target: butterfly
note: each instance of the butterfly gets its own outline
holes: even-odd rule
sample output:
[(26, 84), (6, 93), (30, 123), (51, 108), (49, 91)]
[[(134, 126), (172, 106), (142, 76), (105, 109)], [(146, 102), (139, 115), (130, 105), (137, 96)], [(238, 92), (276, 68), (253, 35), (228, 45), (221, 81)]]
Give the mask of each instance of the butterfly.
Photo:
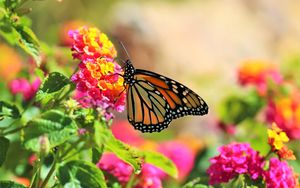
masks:
[(208, 106), (202, 98), (190, 89), (176, 81), (156, 73), (150, 71), (139, 69), (136, 70), (129, 59), (125, 61), (124, 74), (124, 82), (127, 95), (127, 113), (128, 121), (132, 124), (134, 128), (143, 132), (159, 132), (168, 127), (171, 121), (180, 117), (188, 115), (204, 115), (208, 113)]

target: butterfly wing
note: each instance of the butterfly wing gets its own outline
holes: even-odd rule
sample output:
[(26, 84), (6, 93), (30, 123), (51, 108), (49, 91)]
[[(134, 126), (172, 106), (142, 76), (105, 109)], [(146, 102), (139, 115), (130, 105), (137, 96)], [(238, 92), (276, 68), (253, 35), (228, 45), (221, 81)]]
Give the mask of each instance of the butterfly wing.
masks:
[(149, 85), (145, 79), (135, 78), (137, 79), (133, 85), (127, 85), (127, 103), (128, 119), (130, 123), (134, 126), (134, 128), (139, 130), (143, 132), (159, 132), (168, 126), (172, 119), (170, 111), (170, 107), (164, 97), (153, 85)]
[(159, 132), (167, 127), (172, 120), (186, 115), (203, 115), (208, 113), (208, 107), (204, 100), (194, 92), (185, 86), (171, 79), (150, 71), (137, 69), (134, 76), (135, 83), (131, 85), (127, 85), (127, 98), (128, 120), (135, 128), (144, 132)]
[(143, 70), (137, 69), (136, 72), (136, 77), (140, 77), (144, 79), (148, 84), (153, 86), (163, 95), (170, 107), (172, 115), (172, 120), (183, 116), (190, 115), (204, 115), (208, 113), (208, 106), (204, 100), (198, 95), (189, 88), (174, 80), (169, 78), (150, 71)]

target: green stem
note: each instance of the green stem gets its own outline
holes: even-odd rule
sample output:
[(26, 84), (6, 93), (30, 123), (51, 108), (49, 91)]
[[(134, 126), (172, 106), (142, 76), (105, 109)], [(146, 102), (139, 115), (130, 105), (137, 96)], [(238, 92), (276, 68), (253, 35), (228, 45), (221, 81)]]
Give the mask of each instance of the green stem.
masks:
[(36, 178), (37, 172), (38, 171), (36, 171), (31, 179), (30, 183), (31, 181), (29, 188), (33, 188), (34, 183)]
[(38, 188), (40, 184), (41, 169), (42, 167), (43, 161), (44, 160), (40, 158), (38, 161), (37, 165), (37, 169), (36, 173), (37, 171), (36, 175), (35, 188)]
[(22, 127), (18, 127), (9, 131), (3, 133), (4, 136), (7, 135), (15, 133), (27, 127), (28, 126), (20, 126)]
[(58, 159), (55, 158), (51, 167), (51, 168), (48, 173), (40, 188), (42, 188), (46, 187), (47, 184), (55, 170), (57, 161), (56, 160)]
[(135, 179), (135, 175), (136, 174), (132, 173), (128, 182), (129, 183), (127, 183), (125, 188), (129, 188), (133, 187), (133, 184)]

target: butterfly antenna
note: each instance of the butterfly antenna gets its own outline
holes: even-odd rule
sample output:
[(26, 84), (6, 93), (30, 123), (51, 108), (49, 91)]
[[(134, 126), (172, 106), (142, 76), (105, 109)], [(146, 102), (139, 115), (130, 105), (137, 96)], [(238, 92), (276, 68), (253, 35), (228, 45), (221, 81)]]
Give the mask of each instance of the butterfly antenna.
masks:
[(124, 45), (120, 40), (119, 42), (126, 54), (129, 59), (131, 59), (127, 50)]

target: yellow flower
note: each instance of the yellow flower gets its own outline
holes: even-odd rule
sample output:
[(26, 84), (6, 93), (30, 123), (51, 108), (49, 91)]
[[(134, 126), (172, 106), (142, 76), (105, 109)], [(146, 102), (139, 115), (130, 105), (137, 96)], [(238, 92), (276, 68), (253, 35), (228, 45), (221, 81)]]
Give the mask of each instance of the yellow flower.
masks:
[(285, 132), (284, 132), (279, 128), (277, 126), (274, 122), (272, 125), (272, 129), (268, 129), (268, 137), (269, 143), (273, 149), (278, 150), (279, 150), (284, 146), (284, 142), (288, 142), (289, 140)]

